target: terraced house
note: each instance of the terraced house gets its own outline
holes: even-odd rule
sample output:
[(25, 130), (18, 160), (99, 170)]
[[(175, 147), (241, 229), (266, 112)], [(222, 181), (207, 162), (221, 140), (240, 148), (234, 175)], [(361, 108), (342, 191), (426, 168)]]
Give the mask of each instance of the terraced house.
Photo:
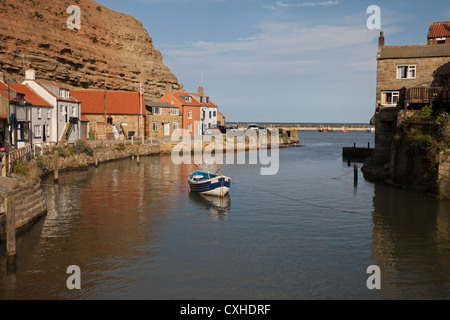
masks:
[(217, 126), (218, 107), (211, 100), (209, 96), (204, 95), (204, 91), (202, 87), (199, 87), (197, 93), (174, 92), (169, 92), (163, 95), (159, 102), (165, 102), (174, 107), (177, 107), (182, 115), (182, 128), (191, 134), (201, 135), (207, 129)]
[(146, 112), (147, 110), (146, 118), (146, 122), (145, 126), (146, 130), (145, 136), (147, 137), (158, 138), (169, 137), (175, 132), (179, 131), (182, 127), (182, 116), (178, 108), (171, 105), (165, 102), (156, 102), (146, 101)]
[[(375, 154), (378, 162), (384, 162), (388, 161), (393, 133), (397, 124), (428, 104), (449, 105), (450, 101), (448, 85), (449, 85), (450, 69), (450, 22), (431, 22), (427, 36), (427, 44), (423, 45), (391, 46), (386, 46), (383, 32), (380, 33), (377, 58), (376, 109), (375, 120), (376, 130), (375, 141), (376, 145)], [(394, 112), (400, 110), (402, 112)]]
[(54, 143), (64, 142), (73, 143), (80, 138), (81, 130), (81, 121), (80, 102), (72, 96), (70, 94), (70, 90), (54, 83), (36, 79), (36, 75), (35, 70), (29, 68), (26, 72), (24, 84), (28, 87), (42, 99), (52, 106), (50, 113), (46, 115), (50, 121), (48, 141)]

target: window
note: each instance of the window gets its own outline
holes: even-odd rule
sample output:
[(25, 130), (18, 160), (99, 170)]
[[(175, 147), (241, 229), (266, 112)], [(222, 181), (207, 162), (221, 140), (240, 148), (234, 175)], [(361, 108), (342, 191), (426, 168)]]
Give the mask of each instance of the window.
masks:
[(153, 115), (161, 115), (161, 108), (159, 107), (153, 107), (152, 110)]
[(51, 117), (51, 111), (49, 108), (47, 111), (47, 119), (50, 119)]
[(75, 106), (72, 106), (72, 116), (75, 117), (76, 117), (76, 110)]
[(171, 108), (170, 112), (172, 116), (173, 115), (179, 115), (179, 111), (178, 108)]
[(212, 113), (213, 112), (209, 111), (209, 116), (210, 120), (212, 117)]
[(28, 141), (29, 129), (29, 123), (27, 122), (18, 122), (17, 125), (17, 140), (20, 141)]
[(382, 92), (382, 104), (385, 105), (397, 105), (399, 98), (399, 92), (397, 91), (384, 91), (386, 92)]
[(107, 119), (107, 124), (112, 125), (113, 124), (113, 120), (112, 116), (108, 116)]
[(46, 133), (47, 137), (50, 137), (50, 125), (46, 125)]
[(171, 104), (174, 105), (174, 100), (173, 101), (172, 99)]
[(200, 96), (200, 103), (203, 103), (203, 98), (204, 97)]
[(152, 128), (153, 132), (159, 132), (159, 122), (152, 122)]
[(192, 100), (190, 96), (185, 96), (184, 98), (185, 102), (192, 102)]
[(400, 66), (397, 66), (397, 79), (415, 79), (416, 77), (416, 65), (404, 65)]
[(202, 117), (203, 119), (206, 118), (206, 112), (204, 109), (202, 114), (204, 115)]
[(41, 119), (42, 117), (42, 108), (38, 108), (37, 111), (37, 115), (38, 119)]
[(206, 104), (210, 103), (209, 102), (209, 97), (206, 97)]
[(189, 123), (188, 126), (188, 130), (187, 128), (188, 132), (192, 132), (192, 123)]
[(446, 38), (436, 38), (436, 43), (439, 44), (445, 44), (446, 42)]
[(177, 131), (178, 129), (178, 122), (173, 122), (173, 131)]
[(35, 138), (39, 138), (42, 137), (42, 129), (41, 125), (35, 125), (34, 128), (34, 134)]
[(188, 119), (192, 119), (192, 112), (190, 109), (188, 112)]
[(213, 111), (213, 117), (216, 117), (217, 115), (216, 111)]

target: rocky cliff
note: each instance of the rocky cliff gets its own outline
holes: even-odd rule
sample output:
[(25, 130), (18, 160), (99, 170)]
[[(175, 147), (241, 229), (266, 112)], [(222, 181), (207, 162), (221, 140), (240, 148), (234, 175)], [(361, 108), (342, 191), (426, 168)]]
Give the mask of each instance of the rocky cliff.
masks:
[[(28, 63), (36, 70), (38, 79), (54, 81), (70, 88), (103, 89), (106, 81), (107, 90), (116, 90), (137, 91), (141, 81), (145, 90), (146, 98), (157, 100), (170, 87), (175, 90), (182, 90), (182, 86), (163, 61), (161, 53), (154, 48), (151, 38), (141, 23), (131, 16), (113, 11), (91, 0), (69, 0), (65, 1), (45, 0), (0, 0), (0, 64), (7, 76), (22, 82)], [(70, 4), (80, 7), (80, 29), (69, 29), (67, 22), (73, 11), (66, 13)], [(72, 23), (77, 21), (72, 19)]]

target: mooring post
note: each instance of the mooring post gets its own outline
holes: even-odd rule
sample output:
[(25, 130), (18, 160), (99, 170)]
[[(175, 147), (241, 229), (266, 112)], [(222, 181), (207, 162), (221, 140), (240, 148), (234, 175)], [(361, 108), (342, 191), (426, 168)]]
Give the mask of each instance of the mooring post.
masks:
[(354, 163), (354, 184), (356, 187), (358, 180), (358, 164), (356, 163)]
[(7, 272), (15, 272), (16, 268), (16, 233), (15, 210), (15, 202), (13, 197), (9, 197), (5, 199), (6, 205), (5, 204), (6, 210), (6, 252)]
[(140, 160), (139, 147), (137, 149), (137, 164), (139, 165), (140, 164)]
[(59, 167), (58, 151), (54, 151), (54, 183), (56, 184), (58, 183), (59, 175)]
[(370, 142), (368, 142), (368, 147), (370, 150)]
[(95, 166), (97, 169), (98, 165), (98, 155), (96, 155), (95, 158)]

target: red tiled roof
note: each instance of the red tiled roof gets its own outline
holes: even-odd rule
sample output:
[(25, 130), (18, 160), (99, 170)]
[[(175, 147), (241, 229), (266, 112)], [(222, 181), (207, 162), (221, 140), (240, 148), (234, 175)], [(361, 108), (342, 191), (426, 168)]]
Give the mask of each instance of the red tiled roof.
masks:
[[(181, 92), (173, 92), (173, 96), (174, 96), (184, 105), (200, 106), (211, 107), (217, 107), (214, 103), (213, 104), (209, 98), (209, 103), (202, 102), (201, 104), (197, 99), (197, 97), (200, 97), (200, 95), (196, 94)], [(190, 96), (192, 102), (187, 102), (183, 99), (180, 97), (187, 97), (185, 96)], [(206, 97), (208, 96), (204, 96), (202, 97)]]
[(89, 122), (89, 119), (85, 116), (87, 115), (82, 114), (80, 120), (83, 122)]
[(430, 25), (428, 34), (428, 38), (448, 37), (450, 37), (450, 22), (432, 22)]
[[(139, 92), (107, 91), (106, 98), (106, 110), (107, 114), (124, 115), (140, 115), (141, 107), (139, 101)], [(104, 91), (71, 91), (71, 93), (75, 98), (81, 102), (81, 114), (105, 114)], [(145, 113), (145, 99), (142, 95), (142, 113)]]
[(31, 105), (36, 106), (48, 107), (52, 107), (51, 105), (44, 100), (38, 95), (28, 87), (26, 85), (12, 84), (11, 83), (11, 88), (13, 88), (15, 92), (21, 93), (25, 95), (25, 100), (29, 102)]

